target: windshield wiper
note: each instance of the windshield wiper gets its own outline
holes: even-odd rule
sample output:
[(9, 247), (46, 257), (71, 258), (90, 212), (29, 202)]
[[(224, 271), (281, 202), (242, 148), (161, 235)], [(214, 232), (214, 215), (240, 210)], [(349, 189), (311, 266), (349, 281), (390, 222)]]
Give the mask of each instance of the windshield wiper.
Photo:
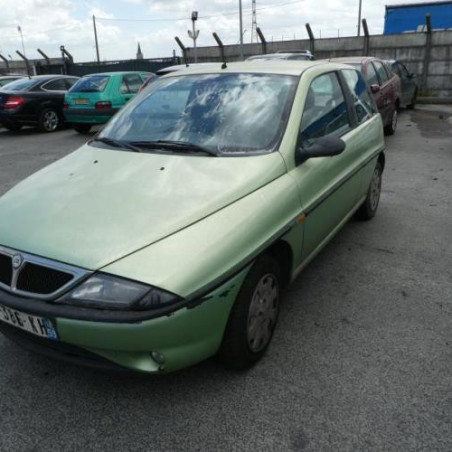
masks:
[(135, 152), (142, 152), (142, 149), (127, 142), (126, 142), (105, 137), (96, 137), (91, 140), (91, 142), (101, 142), (114, 147), (131, 150)]
[(213, 156), (219, 156), (220, 154), (218, 151), (211, 149), (192, 143), (183, 141), (169, 140), (158, 140), (154, 141), (134, 141), (130, 143), (132, 145), (154, 149), (168, 149), (176, 151), (186, 151), (191, 152), (204, 153)]

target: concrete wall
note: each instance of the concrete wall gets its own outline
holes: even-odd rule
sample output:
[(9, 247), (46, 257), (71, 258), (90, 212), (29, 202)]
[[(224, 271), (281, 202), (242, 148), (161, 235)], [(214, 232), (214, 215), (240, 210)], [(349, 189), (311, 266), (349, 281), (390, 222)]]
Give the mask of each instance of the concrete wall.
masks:
[[(405, 63), (408, 69), (418, 75), (421, 95), (437, 97), (452, 97), (452, 31), (433, 31), (429, 37), (429, 33), (409, 33), (400, 35), (375, 35), (369, 37), (367, 54), (385, 59), (398, 59)], [(317, 59), (322, 59), (346, 56), (354, 56), (365, 55), (366, 43), (366, 37), (349, 37), (343, 38), (316, 39), (312, 44), (309, 40), (298, 40), (267, 43), (267, 53), (272, 53), (278, 51), (288, 51), (310, 49), (313, 43), (313, 52)], [(198, 48), (198, 61), (220, 61), (218, 46)], [(238, 45), (225, 46), (225, 54), (228, 61), (236, 61), (240, 58)], [(262, 44), (245, 44), (244, 49), (244, 56), (246, 57), (262, 53)], [(192, 50), (187, 53), (192, 57)]]

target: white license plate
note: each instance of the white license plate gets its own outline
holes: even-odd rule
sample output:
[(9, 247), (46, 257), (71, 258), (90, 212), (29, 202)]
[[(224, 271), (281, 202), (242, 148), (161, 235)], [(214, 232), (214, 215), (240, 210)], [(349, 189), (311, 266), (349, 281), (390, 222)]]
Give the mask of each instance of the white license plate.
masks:
[(80, 105), (88, 105), (89, 103), (89, 99), (75, 99), (75, 104)]
[(28, 314), (0, 305), (0, 320), (37, 336), (38, 336), (54, 340), (58, 340), (57, 332), (50, 319), (42, 318)]

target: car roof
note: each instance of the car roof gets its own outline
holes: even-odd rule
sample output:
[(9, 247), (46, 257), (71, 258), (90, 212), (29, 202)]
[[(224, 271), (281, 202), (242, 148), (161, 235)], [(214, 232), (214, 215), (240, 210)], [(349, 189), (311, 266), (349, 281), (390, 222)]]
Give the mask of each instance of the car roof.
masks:
[(69, 78), (67, 77), (79, 78), (76, 76), (61, 74), (46, 74), (46, 75), (24, 76), (31, 78), (29, 79), (40, 80), (62, 78)]
[(351, 57), (347, 57), (331, 58), (326, 61), (348, 64), (353, 64), (353, 63), (357, 64), (361, 64), (367, 61), (371, 61), (375, 60), (380, 61), (380, 59), (375, 57), (365, 56), (349, 56)]
[(154, 73), (147, 71), (111, 71), (109, 72), (104, 72), (96, 73), (86, 74), (82, 77), (97, 76), (113, 76), (118, 75), (137, 74), (139, 73), (144, 74), (148, 74), (150, 75)]
[[(242, 62), (228, 63), (225, 69), (222, 68), (223, 63), (220, 62), (203, 67), (189, 67), (181, 71), (169, 73), (162, 77), (170, 77), (180, 75), (182, 71), (184, 74), (194, 74), (249, 73), (276, 74), (287, 75), (292, 75), (299, 76), (306, 70), (312, 67), (323, 65), (331, 67), (331, 64), (324, 61), (310, 61), (288, 60), (258, 60)], [(343, 65), (337, 64), (338, 69), (343, 68)]]
[(311, 56), (313, 55), (309, 52), (305, 51), (300, 51), (296, 52), (282, 52), (270, 53), (250, 56), (249, 59), (270, 58), (281, 58), (292, 56)]
[(158, 74), (164, 72), (166, 73), (184, 70), (189, 67), (191, 68), (200, 67), (205, 67), (211, 65), (216, 65), (221, 64), (223, 63), (208, 62), (204, 62), (202, 63), (193, 63), (174, 65), (165, 67), (160, 69), (155, 72)]

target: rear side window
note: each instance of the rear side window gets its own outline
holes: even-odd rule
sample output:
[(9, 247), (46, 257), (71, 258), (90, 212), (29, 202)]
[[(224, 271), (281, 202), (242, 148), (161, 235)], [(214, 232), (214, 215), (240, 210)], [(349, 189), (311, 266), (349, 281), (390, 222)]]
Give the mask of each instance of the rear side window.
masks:
[(367, 72), (366, 79), (369, 85), (369, 86), (374, 85), (378, 85), (379, 83), (377, 73), (372, 63), (368, 63), (370, 64), (367, 64)]
[(343, 70), (342, 73), (349, 88), (353, 96), (354, 106), (359, 124), (360, 123), (364, 122), (377, 112), (373, 98), (370, 93), (363, 77), (362, 74), (354, 70)]
[(401, 65), (400, 67), (399, 63), (395, 62), (396, 63), (392, 63), (391, 66), (392, 71), (398, 75), (400, 78), (401, 76)]
[(83, 78), (76, 82), (70, 90), (72, 92), (96, 93), (104, 91), (109, 81), (110, 77), (101, 75), (94, 75), (92, 76), (83, 77)]
[(123, 94), (133, 94), (137, 93), (139, 89), (143, 82), (141, 78), (138, 74), (128, 74), (123, 76), (122, 85), (121, 83), (120, 92)]
[(67, 89), (69, 89), (79, 80), (76, 78), (68, 78), (64, 80), (66, 81), (65, 82)]
[(66, 85), (64, 79), (57, 79), (59, 80), (54, 80), (47, 83), (42, 86), (42, 90), (43, 89), (47, 91), (65, 91), (67, 90)]
[(5, 87), (5, 90), (12, 91), (27, 91), (29, 90), (39, 83), (39, 81), (35, 79), (32, 79), (27, 78), (23, 79), (20, 79), (13, 82), (9, 83), (7, 87)]
[(384, 84), (388, 79), (389, 78), (386, 70), (384, 66), (381, 62), (375, 61), (373, 63), (376, 69), (380, 83), (380, 84)]
[(318, 138), (329, 135), (341, 135), (348, 130), (350, 126), (350, 122), (343, 92), (336, 73), (332, 72), (318, 77), (313, 81), (308, 91), (301, 123), (300, 132), (303, 147), (308, 147), (315, 143)]

